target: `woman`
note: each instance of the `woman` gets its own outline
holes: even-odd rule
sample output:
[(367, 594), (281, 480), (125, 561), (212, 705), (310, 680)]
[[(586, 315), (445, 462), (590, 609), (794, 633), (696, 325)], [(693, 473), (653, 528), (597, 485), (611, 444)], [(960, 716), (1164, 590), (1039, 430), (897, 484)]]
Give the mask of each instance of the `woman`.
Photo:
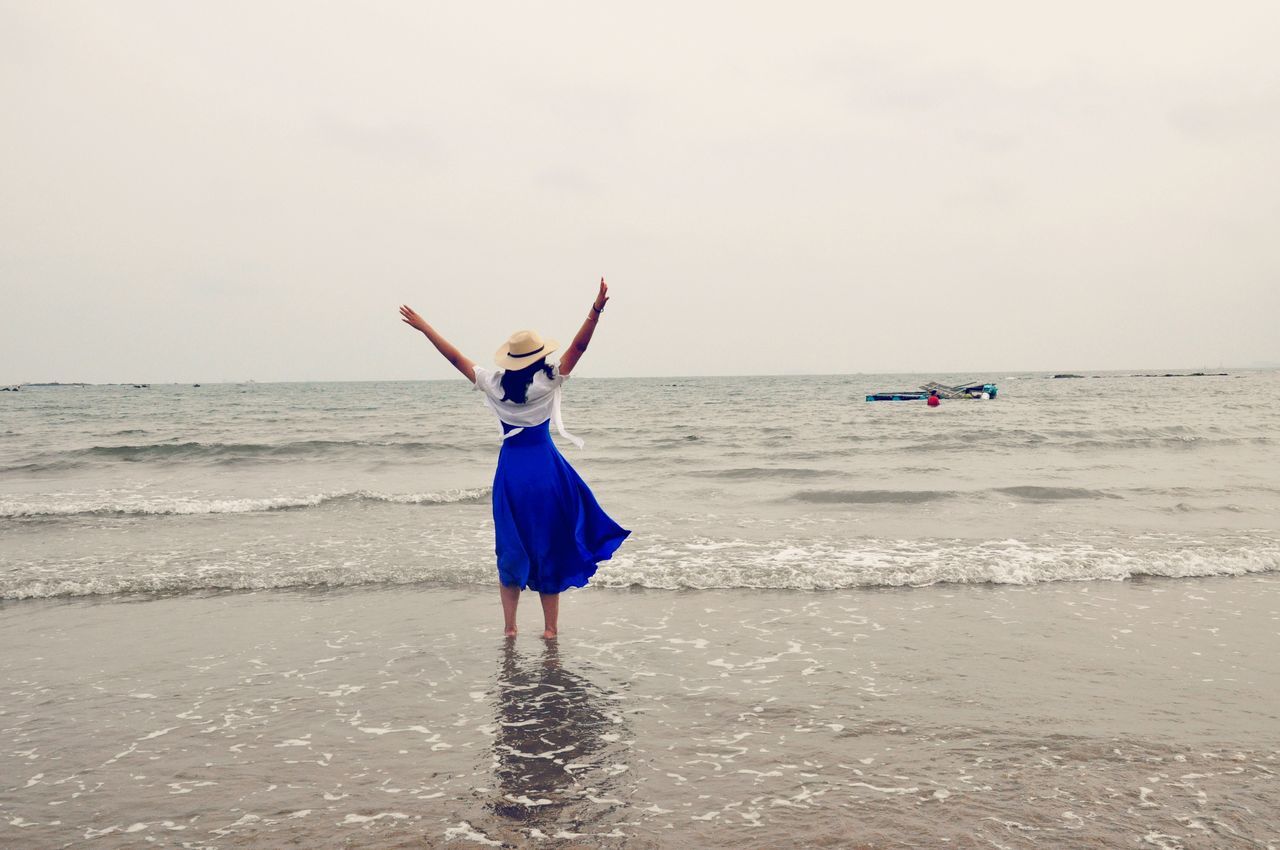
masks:
[(604, 514), (588, 487), (555, 447), (550, 435), (549, 425), (580, 448), (583, 442), (565, 431), (560, 412), (561, 387), (587, 348), (609, 297), (607, 285), (602, 277), (592, 308), (569, 348), (554, 366), (545, 361), (559, 346), (531, 331), (517, 331), (496, 353), (497, 372), (475, 365), (407, 305), (400, 308), (403, 321), (424, 334), (447, 360), (485, 394), (484, 400), (501, 422), (503, 439), (492, 491), (497, 561), (506, 637), (516, 636), (516, 611), (521, 591), (526, 587), (539, 592), (544, 616), (544, 639), (558, 636), (559, 593), (572, 586), (585, 586), (601, 560), (608, 560), (630, 533)]

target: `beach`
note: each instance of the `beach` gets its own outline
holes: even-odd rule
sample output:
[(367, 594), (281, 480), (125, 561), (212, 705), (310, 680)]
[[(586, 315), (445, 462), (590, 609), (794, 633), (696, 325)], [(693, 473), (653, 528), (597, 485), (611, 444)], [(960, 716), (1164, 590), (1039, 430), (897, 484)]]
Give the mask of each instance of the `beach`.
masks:
[[(1280, 206), (1280, 3), (1014, 4), (602, 4), (42, 2), (0, 2), (4, 333), (0, 334), (0, 850), (515, 848), (635, 850), (1280, 850)], [(531, 589), (512, 637), (513, 587)]]
[(0, 463), (0, 847), (419, 847), (423, 846), (1201, 848), (1280, 846), (1280, 519), (1280, 374), (1264, 371), (1183, 377), (1003, 375), (997, 400), (864, 403), (871, 390), (920, 385), (926, 376), (828, 376), (603, 380), (575, 376), (565, 391), (565, 423), (587, 446), (562, 450), (631, 537), (584, 588), (564, 595), (559, 640), (543, 642), (537, 599), (525, 596), (516, 642), (502, 639), (489, 491), (499, 442), (494, 421), (465, 382), (30, 387), (6, 395)]
[(565, 598), (563, 637), (548, 643), (536, 634), (536, 600), (526, 599), (517, 640), (502, 639), (495, 591), (414, 586), (9, 602), (0, 611), (3, 772), (0, 831), (5, 846), (344, 847), (472, 846), (645, 847), (1268, 847), (1280, 842), (1280, 655), (1280, 576), (811, 592), (587, 590)]

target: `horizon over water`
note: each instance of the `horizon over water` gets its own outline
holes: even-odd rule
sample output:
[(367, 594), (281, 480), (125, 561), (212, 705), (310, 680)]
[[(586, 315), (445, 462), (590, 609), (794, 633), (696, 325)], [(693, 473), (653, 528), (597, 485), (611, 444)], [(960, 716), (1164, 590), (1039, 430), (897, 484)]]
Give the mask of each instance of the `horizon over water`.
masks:
[[(998, 380), (1002, 377), (1022, 378), (1050, 378), (1058, 374), (1069, 374), (1084, 378), (1161, 377), (1176, 377), (1225, 372), (1233, 374), (1280, 372), (1280, 361), (1259, 361), (1248, 365), (1225, 365), (1137, 366), (1098, 368), (1081, 367), (1032, 369), (1014, 368), (932, 371), (927, 370), (830, 372), (801, 370), (758, 373), (683, 373), (632, 375), (595, 375), (584, 369), (574, 377), (578, 380), (634, 380), (752, 378), (897, 378), (931, 380), (948, 377), (963, 380), (985, 376), (984, 380)], [(452, 383), (461, 377), (451, 371), (446, 376), (426, 378), (258, 378), (254, 377), (210, 379), (64, 380), (60, 378), (9, 382), (0, 381), (0, 386), (40, 388), (66, 386), (217, 386), (246, 385), (445, 383)]]
[[(801, 589), (987, 582), (1021, 584), (1060, 580), (1229, 575), (1280, 569), (1279, 372), (1247, 371), (1220, 377), (1049, 379), (1040, 374), (941, 376), (941, 380), (980, 376), (1001, 386), (993, 401), (950, 401), (934, 412), (915, 402), (865, 403), (867, 391), (912, 388), (931, 375), (573, 378), (564, 390), (567, 428), (588, 440), (586, 450), (561, 449), (634, 536), (599, 573), (595, 584), (669, 589), (721, 587)], [(421, 582), (490, 585), (494, 575), (488, 490), (498, 449), (497, 426), (464, 379), (445, 381), (304, 383), (42, 387), (1, 395), (6, 423), (0, 431), (1, 598)]]

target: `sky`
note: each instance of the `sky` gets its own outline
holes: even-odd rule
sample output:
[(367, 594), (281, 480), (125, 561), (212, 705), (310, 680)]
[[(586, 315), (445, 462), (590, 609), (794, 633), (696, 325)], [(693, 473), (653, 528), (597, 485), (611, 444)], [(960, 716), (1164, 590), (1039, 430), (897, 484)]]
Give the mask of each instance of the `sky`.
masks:
[(693, 2), (601, 3), (71, 2), (0, 2), (0, 382), (444, 379), (451, 369), (396, 313), (407, 302), (469, 356), (484, 364), (512, 331), (529, 327), (567, 343), (587, 313), (600, 276), (608, 278), (612, 298), (578, 374), (600, 376), (1203, 368), (1280, 363), (1280, 3), (1260, 2)]

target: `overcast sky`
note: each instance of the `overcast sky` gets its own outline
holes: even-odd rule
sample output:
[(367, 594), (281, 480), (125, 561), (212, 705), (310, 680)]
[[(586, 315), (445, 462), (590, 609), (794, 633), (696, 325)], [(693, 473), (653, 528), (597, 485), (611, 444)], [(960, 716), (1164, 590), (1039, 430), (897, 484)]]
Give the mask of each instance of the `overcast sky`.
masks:
[(422, 338), (398, 323), (397, 304), (409, 303), (470, 356), (485, 363), (511, 331), (529, 326), (568, 342), (605, 274), (614, 295), (580, 373), (595, 376), (820, 372), (1069, 370), (1248, 365), (1280, 358), (1280, 2), (1254, 2), (620, 3), (0, 2), (0, 382), (400, 379), (446, 377), (450, 370)]

